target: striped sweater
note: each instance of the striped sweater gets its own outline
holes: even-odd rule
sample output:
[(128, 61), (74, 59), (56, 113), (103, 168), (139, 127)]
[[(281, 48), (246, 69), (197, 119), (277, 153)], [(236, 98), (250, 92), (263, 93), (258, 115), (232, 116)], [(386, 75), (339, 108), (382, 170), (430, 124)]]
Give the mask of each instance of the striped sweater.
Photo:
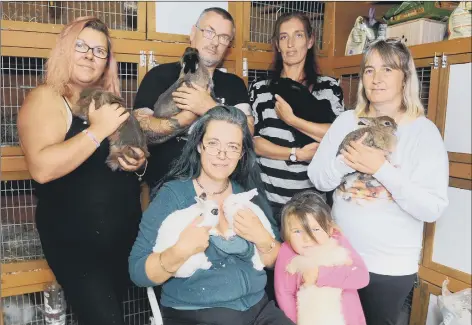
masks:
[[(316, 190), (314, 186), (307, 176), (307, 172), (308, 162), (292, 162), (288, 160), (276, 160), (263, 157), (258, 157), (258, 161), (262, 170), (262, 179), (265, 184), (268, 198), (272, 205), (279, 208), (289, 200), (292, 196), (298, 192), (309, 189)], [(255, 137), (262, 137), (271, 142), (277, 145), (290, 148), (295, 147), (293, 131), (292, 127), (288, 125), (277, 117), (275, 110), (275, 99), (269, 88), (269, 80), (262, 80), (252, 84), (249, 89), (250, 103), (255, 121)], [(306, 109), (320, 109), (329, 107), (334, 112), (336, 116), (344, 111), (344, 104), (342, 90), (338, 81), (330, 77), (322, 76), (319, 79), (319, 90), (311, 92), (319, 106)]]

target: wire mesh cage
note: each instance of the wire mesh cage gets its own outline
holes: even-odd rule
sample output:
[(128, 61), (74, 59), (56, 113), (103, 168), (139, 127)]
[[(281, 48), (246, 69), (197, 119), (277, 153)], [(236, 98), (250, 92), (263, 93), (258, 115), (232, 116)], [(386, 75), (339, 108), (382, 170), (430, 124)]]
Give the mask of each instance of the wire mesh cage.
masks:
[(359, 82), (359, 77), (358, 73), (354, 74), (347, 74), (341, 75), (341, 80), (340, 84), (343, 91), (344, 103), (345, 110), (354, 109), (356, 104), (357, 98), (357, 93)]
[(2, 14), (2, 20), (50, 24), (66, 24), (76, 18), (83, 16), (93, 16), (101, 19), (109, 28), (118, 30), (133, 31), (137, 31), (137, 1), (2, 1), (0, 5)]
[[(44, 324), (44, 318), (42, 312), (44, 304), (42, 292), (37, 292), (35, 293), (26, 294), (2, 298), (3, 321), (5, 325), (40, 325)], [(68, 324), (73, 324), (69, 319)]]
[(133, 106), (135, 96), (137, 92), (138, 86), (138, 64), (131, 62), (118, 62), (118, 73), (120, 80), (121, 95), (125, 100), (127, 108), (132, 108)]
[(425, 109), (425, 115), (427, 115), (428, 109), (428, 104), (430, 88), (431, 78), (431, 67), (421, 67), (416, 69), (418, 76), (420, 88), (420, 99)]
[[(345, 108), (346, 110), (355, 108), (357, 99), (357, 94), (359, 82), (359, 76), (356, 72), (356, 74), (345, 74), (341, 76), (341, 87), (343, 90)], [(425, 115), (427, 115), (428, 104), (430, 88), (431, 78), (431, 67), (420, 67), (416, 69), (419, 81), (419, 85), (420, 87), (419, 91), (420, 99), (425, 109)]]
[[(46, 325), (43, 312), (44, 308), (44, 300), (43, 291), (38, 292), (2, 298), (3, 321), (5, 325)], [(150, 321), (151, 311), (147, 297), (145, 288), (140, 288), (132, 286), (128, 288), (128, 292), (123, 302), (123, 307), (124, 313), (123, 318), (126, 325), (149, 325)], [(80, 325), (80, 319), (75, 316), (72, 305), (67, 304), (66, 315), (66, 325)]]
[(1, 56), (1, 89), (0, 110), (0, 145), (14, 146), (18, 145), (18, 135), (16, 126), (16, 122), (18, 110), (20, 108), (27, 93), (41, 83), (43, 77), (45, 60), (44, 58), (28, 57)]
[(258, 81), (263, 80), (270, 78), (271, 78), (272, 74), (272, 71), (270, 70), (263, 70), (249, 69), (248, 72), (248, 85), (252, 85), (254, 83)]
[(250, 20), (250, 42), (267, 43), (271, 43), (272, 36), (277, 18), (283, 13), (294, 12), (299, 12), (305, 14), (311, 21), (315, 36), (316, 44), (318, 49), (322, 49), (323, 35), (323, 29), (325, 6), (324, 2), (320, 1), (251, 1)]
[(35, 227), (34, 215), (36, 206), (36, 200), (33, 193), (34, 192), (33, 185), (31, 180), (18, 180), (16, 181), (2, 181), (0, 184), (0, 209), (1, 213), (0, 220), (0, 248), (1, 254), (0, 261), (2, 264), (19, 262), (44, 258), (38, 233)]
[[(19, 142), (16, 122), (19, 109), (23, 103), (24, 99), (29, 91), (39, 85), (43, 81), (45, 58), (26, 57), (2, 56), (1, 61), (1, 88), (0, 111), (0, 145), (5, 146), (18, 146)], [(138, 87), (138, 64), (131, 62), (119, 62), (118, 65), (119, 76), (121, 84), (122, 95), (126, 102), (127, 107), (131, 108), (133, 104), (135, 95)]]

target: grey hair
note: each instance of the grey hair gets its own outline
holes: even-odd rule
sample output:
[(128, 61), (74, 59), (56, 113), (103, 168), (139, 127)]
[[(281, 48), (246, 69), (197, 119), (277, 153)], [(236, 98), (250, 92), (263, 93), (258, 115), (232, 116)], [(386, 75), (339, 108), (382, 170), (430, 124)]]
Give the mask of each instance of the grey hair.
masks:
[(242, 111), (235, 107), (221, 105), (211, 109), (195, 122), (194, 127), (188, 138), (181, 155), (177, 159), (173, 161), (171, 169), (165, 177), (161, 184), (168, 180), (177, 179), (185, 180), (197, 178), (201, 172), (201, 159), (198, 151), (198, 147), (202, 142), (208, 126), (211, 121), (225, 121), (241, 128), (243, 134), (242, 149), (242, 156), (239, 160), (235, 170), (229, 178), (240, 185), (246, 190), (257, 188), (259, 195), (256, 197), (261, 197), (265, 199), (265, 193), (260, 176), (261, 172), (254, 149), (253, 140), (247, 122), (247, 117)]
[(389, 38), (390, 39), (376, 41), (369, 45), (363, 56), (359, 77), (359, 82), (357, 98), (357, 102), (355, 110), (357, 117), (368, 116), (370, 102), (366, 95), (363, 83), (363, 77), (367, 61), (374, 52), (378, 53), (385, 64), (393, 69), (402, 71), (404, 75), (404, 80), (402, 105), (401, 109), (409, 116), (414, 117), (424, 116), (424, 108), (421, 102), (419, 94), (419, 82), (414, 62), (411, 54), (407, 46), (400, 40)]
[(196, 23), (196, 26), (200, 26), (200, 23), (202, 19), (207, 13), (211, 12), (215, 13), (219, 15), (226, 20), (230, 21), (232, 24), (232, 38), (234, 38), (235, 34), (235, 24), (234, 20), (232, 16), (229, 12), (222, 8), (218, 7), (213, 7), (203, 10), (198, 19)]
[(333, 219), (331, 215), (331, 209), (327, 203), (324, 200), (321, 195), (311, 190), (307, 190), (296, 194), (285, 204), (281, 211), (281, 235), (284, 241), (289, 241), (290, 221), (294, 218), (298, 219), (303, 228), (315, 242), (317, 242), (315, 237), (312, 232), (309, 225), (309, 216), (313, 217), (324, 231), (329, 234), (334, 225)]

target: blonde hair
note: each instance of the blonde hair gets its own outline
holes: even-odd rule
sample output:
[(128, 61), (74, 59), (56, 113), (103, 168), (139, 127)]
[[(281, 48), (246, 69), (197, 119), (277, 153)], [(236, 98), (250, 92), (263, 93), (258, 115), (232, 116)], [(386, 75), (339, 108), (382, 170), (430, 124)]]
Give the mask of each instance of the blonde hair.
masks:
[(420, 100), (419, 91), (419, 82), (414, 62), (410, 52), (406, 45), (399, 40), (391, 38), (384, 40), (379, 40), (369, 45), (363, 56), (359, 77), (359, 82), (356, 107), (355, 110), (357, 117), (364, 117), (368, 115), (370, 102), (366, 95), (363, 83), (363, 77), (366, 64), (368, 60), (374, 52), (378, 53), (381, 58), (388, 67), (402, 71), (404, 75), (403, 88), (402, 105), (401, 109), (410, 117), (418, 117), (424, 115), (424, 108)]
[(108, 91), (120, 96), (120, 91), (119, 84), (117, 63), (114, 57), (111, 44), (111, 40), (107, 26), (100, 20), (94, 17), (80, 17), (66, 25), (58, 36), (55, 47), (52, 50), (49, 58), (46, 64), (46, 69), (45, 84), (53, 88), (56, 92), (62, 96), (66, 95), (70, 95), (70, 81), (72, 73), (73, 63), (73, 58), (75, 51), (75, 43), (80, 33), (83, 29), (88, 27), (103, 33), (107, 39), (108, 51), (107, 64), (101, 80), (101, 85), (104, 90)]
[(281, 235), (283, 240), (289, 242), (290, 222), (295, 219), (299, 221), (303, 228), (316, 243), (317, 241), (310, 228), (309, 223), (309, 218), (312, 217), (316, 220), (322, 229), (329, 235), (333, 229), (340, 231), (334, 222), (331, 213), (331, 209), (329, 206), (318, 193), (308, 190), (296, 194), (283, 206), (281, 213)]

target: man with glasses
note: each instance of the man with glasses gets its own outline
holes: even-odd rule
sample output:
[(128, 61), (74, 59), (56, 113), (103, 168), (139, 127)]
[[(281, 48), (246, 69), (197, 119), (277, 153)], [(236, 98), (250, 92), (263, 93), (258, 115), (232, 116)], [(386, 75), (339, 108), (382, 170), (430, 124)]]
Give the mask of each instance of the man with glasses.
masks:
[[(143, 79), (139, 87), (134, 103), (135, 115), (138, 119), (143, 129), (162, 136), (168, 135), (175, 136), (163, 143), (149, 146), (150, 155), (147, 170), (144, 179), (152, 190), (168, 171), (172, 160), (180, 155), (186, 140), (186, 134), (180, 134), (202, 115), (218, 104), (212, 98), (207, 90), (195, 85), (195, 89), (183, 85), (173, 93), (174, 101), (182, 111), (171, 118), (158, 118), (140, 113), (139, 108), (152, 108), (157, 99), (178, 79), (181, 67), (179, 62), (158, 65), (150, 70)], [(249, 127), (252, 133), (254, 121), (251, 112), (247, 90), (243, 80), (234, 74), (226, 73), (217, 69), (223, 60), (227, 50), (233, 40), (235, 32), (235, 27), (233, 18), (226, 10), (216, 7), (204, 9), (197, 22), (192, 28), (190, 36), (190, 45), (199, 51), (200, 60), (208, 69), (213, 78), (215, 96), (222, 104), (234, 106), (240, 109), (247, 115)]]

